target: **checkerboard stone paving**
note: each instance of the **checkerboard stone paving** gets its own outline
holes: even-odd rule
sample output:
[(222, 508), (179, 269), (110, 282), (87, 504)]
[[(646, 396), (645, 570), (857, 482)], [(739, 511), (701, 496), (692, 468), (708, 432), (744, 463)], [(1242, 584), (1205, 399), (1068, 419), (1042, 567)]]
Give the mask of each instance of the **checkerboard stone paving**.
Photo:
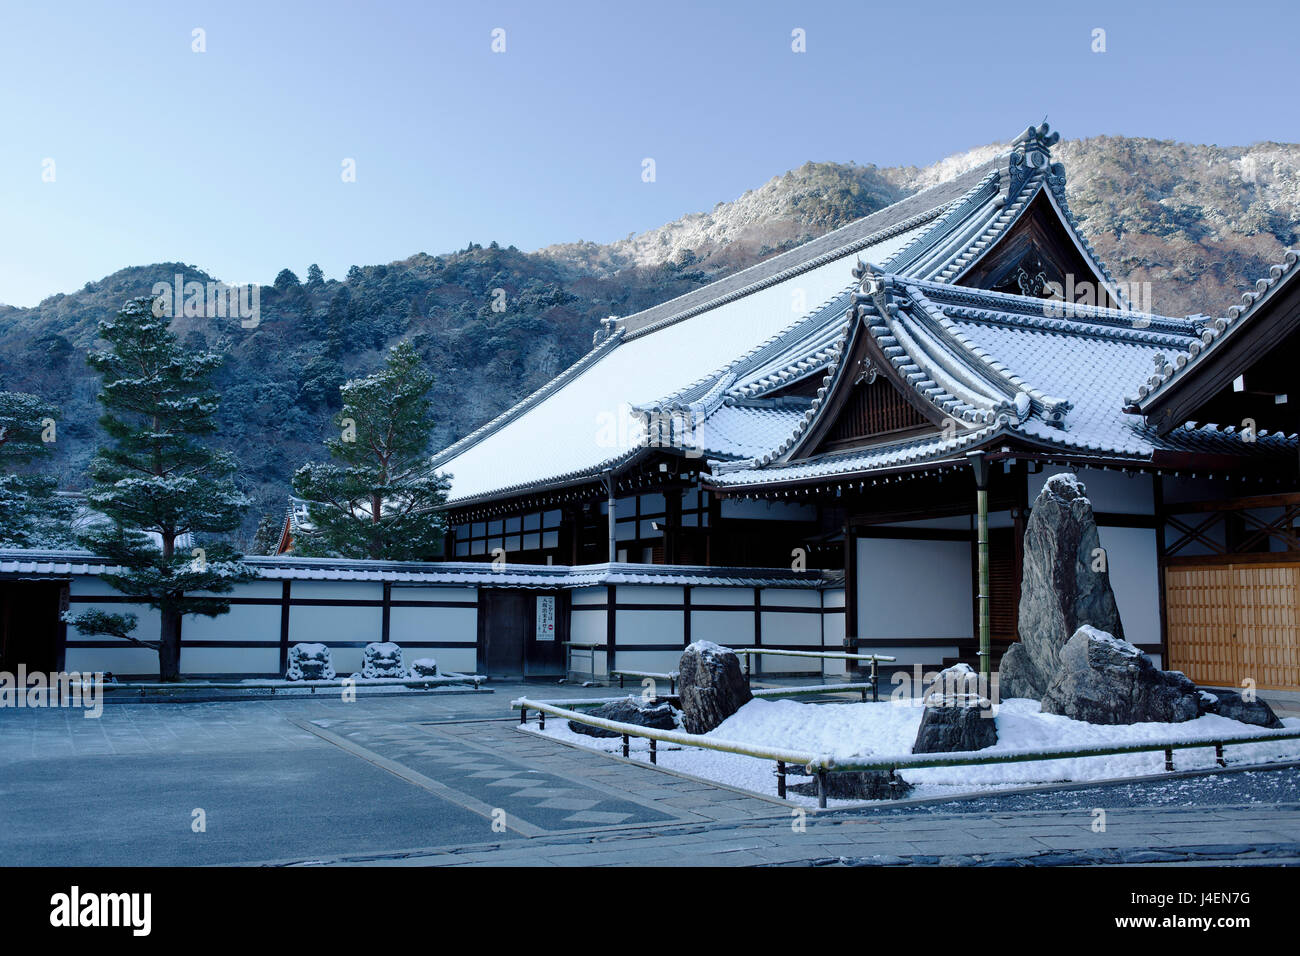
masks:
[(318, 720), (317, 725), (363, 749), (394, 762), (487, 805), (505, 810), (510, 819), (522, 820), (542, 830), (553, 831), (660, 822), (677, 822), (677, 818), (643, 805), (524, 764), (462, 740), (445, 736), (426, 726), (401, 722), (394, 724), (372, 721)]

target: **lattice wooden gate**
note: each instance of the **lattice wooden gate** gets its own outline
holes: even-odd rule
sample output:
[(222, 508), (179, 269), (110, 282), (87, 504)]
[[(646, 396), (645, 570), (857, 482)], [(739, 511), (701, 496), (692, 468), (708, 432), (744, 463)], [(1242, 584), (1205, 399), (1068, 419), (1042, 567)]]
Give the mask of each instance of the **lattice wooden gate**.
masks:
[(1300, 690), (1300, 563), (1253, 563), (1182, 564), (1165, 569), (1166, 605), (1170, 668), (1182, 671), (1199, 684), (1238, 688), (1249, 678), (1261, 689)]

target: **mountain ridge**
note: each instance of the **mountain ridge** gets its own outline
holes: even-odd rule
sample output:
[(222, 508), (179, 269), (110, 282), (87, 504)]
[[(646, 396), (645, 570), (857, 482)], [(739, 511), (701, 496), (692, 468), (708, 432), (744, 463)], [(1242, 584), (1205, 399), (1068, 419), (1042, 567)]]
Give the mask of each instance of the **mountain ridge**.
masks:
[[(217, 381), (224, 398), (216, 443), (236, 453), (245, 464), (239, 480), (255, 501), (242, 535), (247, 543), (260, 515), (282, 513), (291, 473), (300, 463), (324, 455), (319, 443), (330, 431), (339, 383), (377, 367), (387, 346), (401, 337), (413, 341), (438, 378), (433, 397), (442, 415), (430, 452), (451, 443), (539, 387), (586, 351), (599, 320), (648, 308), (832, 230), (986, 162), (1007, 147), (996, 143), (954, 154), (926, 167), (887, 167), (811, 161), (713, 207), (611, 243), (557, 243), (529, 253), (492, 243), (438, 255), (418, 254), (382, 265), (353, 266), (343, 279), (326, 279), (314, 271), (305, 282), (287, 269), (260, 290), (261, 321), (255, 329), (242, 329), (237, 319), (176, 318), (174, 327), (184, 343), (225, 352), (228, 360)], [(1085, 234), (1119, 281), (1151, 283), (1153, 309), (1168, 314), (1221, 313), (1298, 239), (1300, 218), (1300, 145), (1270, 142), (1223, 147), (1144, 138), (1103, 136), (1057, 143), (1053, 156), (1067, 167), (1067, 196)], [(83, 356), (93, 344), (96, 320), (177, 275), (203, 283), (217, 279), (195, 265), (166, 262), (124, 268), (71, 292), (51, 295), (33, 307), (0, 306), (0, 388), (34, 392), (63, 408), (53, 464), (62, 487), (79, 488), (98, 439), (96, 381)]]

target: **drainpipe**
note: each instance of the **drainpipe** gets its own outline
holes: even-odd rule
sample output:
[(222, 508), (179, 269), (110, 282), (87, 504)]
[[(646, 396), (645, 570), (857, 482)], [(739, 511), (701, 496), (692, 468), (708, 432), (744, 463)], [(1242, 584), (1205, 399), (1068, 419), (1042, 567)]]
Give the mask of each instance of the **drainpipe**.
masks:
[(606, 487), (608, 504), (608, 562), (612, 565), (616, 560), (617, 553), (616, 546), (616, 485), (612, 469), (602, 473), (602, 480)]
[(975, 478), (977, 493), (978, 575), (979, 586), (978, 603), (979, 627), (979, 673), (987, 681), (991, 676), (991, 650), (989, 594), (988, 517), (988, 492), (989, 464), (983, 451), (967, 452)]

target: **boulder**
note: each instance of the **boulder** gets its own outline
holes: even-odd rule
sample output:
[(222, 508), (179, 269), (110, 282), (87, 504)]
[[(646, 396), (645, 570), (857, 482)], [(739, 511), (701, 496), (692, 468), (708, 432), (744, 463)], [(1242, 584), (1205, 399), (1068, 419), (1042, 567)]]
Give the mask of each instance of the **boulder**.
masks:
[(433, 658), (421, 658), (413, 661), (410, 668), (410, 676), (414, 678), (429, 677), (433, 677), (438, 676), (437, 661)]
[(938, 672), (924, 695), (924, 702), (928, 703), (932, 698), (937, 700), (957, 695), (970, 695), (979, 696), (981, 692), (979, 685), (979, 674), (969, 664), (959, 663)]
[(324, 643), (297, 643), (289, 649), (286, 679), (290, 681), (311, 680), (333, 680), (336, 675), (332, 662), (331, 652)]
[(1270, 729), (1280, 728), (1284, 725), (1267, 704), (1261, 700), (1247, 701), (1238, 693), (1229, 690), (1200, 691), (1201, 712), (1217, 715), (1244, 723)]
[(680, 657), (678, 684), (684, 729), (689, 733), (702, 734), (711, 731), (752, 699), (752, 694), (737, 655), (731, 650), (708, 641), (697, 641), (688, 646)]
[(1094, 570), (1101, 549), (1091, 503), (1085, 495), (1086, 487), (1073, 474), (1065, 473), (1049, 477), (1034, 503), (1025, 529), (1023, 570), (1018, 625), (1020, 640), (1004, 657), (1000, 665), (1002, 696), (1041, 698), (1058, 667), (1060, 650), (1082, 625), (1090, 625), (1123, 641), (1123, 630), (1106, 569)]
[(998, 669), (998, 679), (999, 699), (1004, 701), (1015, 698), (1041, 699), (1042, 689), (1036, 686), (1036, 678), (1024, 649), (1020, 643), (1013, 643), (1001, 658)]
[[(889, 772), (876, 770), (832, 773), (826, 774), (826, 796), (832, 799), (861, 800), (879, 800), (892, 799), (905, 796), (913, 787), (899, 776), (894, 778), (895, 787), (890, 786)], [(788, 792), (809, 796), (818, 796), (818, 781), (814, 780), (789, 786)]]
[[(614, 721), (665, 730), (677, 730), (677, 714), (668, 702), (646, 702), (637, 698), (628, 698), (607, 703), (586, 712), (592, 716)], [(595, 737), (608, 738), (621, 736), (616, 732), (570, 720), (567, 725), (574, 732)]]
[(406, 670), (402, 662), (402, 652), (400, 646), (391, 642), (370, 642), (364, 649), (362, 676), (367, 679), (384, 678), (406, 678)]
[(1180, 672), (1158, 670), (1148, 657), (1131, 644), (1091, 626), (1081, 626), (1060, 651), (1058, 668), (1042, 698), (1042, 711), (1096, 724), (1124, 724), (1144, 722), (1180, 722), (1196, 718), (1202, 713), (1200, 695), (1194, 684)]
[(997, 731), (991, 703), (978, 695), (966, 694), (934, 695), (928, 697), (912, 752), (916, 754), (976, 751), (992, 746), (997, 743)]

